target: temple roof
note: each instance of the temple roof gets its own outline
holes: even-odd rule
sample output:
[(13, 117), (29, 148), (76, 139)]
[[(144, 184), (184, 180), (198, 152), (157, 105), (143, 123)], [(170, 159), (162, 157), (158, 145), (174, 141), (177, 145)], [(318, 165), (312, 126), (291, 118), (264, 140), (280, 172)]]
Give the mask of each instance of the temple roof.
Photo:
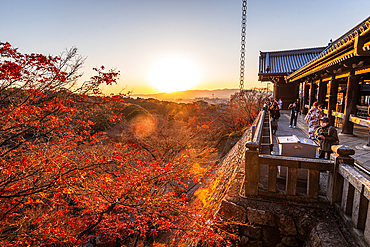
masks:
[(270, 81), (274, 77), (279, 77), (287, 76), (303, 66), (307, 63), (311, 61), (319, 55), (327, 47), (314, 47), (316, 48), (311, 48), (291, 50), (280, 51), (266, 52), (260, 52), (259, 63), (259, 73), (258, 73), (260, 81)]
[[(367, 35), (370, 29), (370, 16), (350, 30), (334, 41), (324, 50), (317, 56), (313, 59), (301, 67), (296, 71), (287, 76), (287, 81), (290, 82), (300, 79), (324, 69), (338, 63), (356, 56), (355, 51), (354, 44), (357, 37)], [(364, 52), (370, 50), (370, 42), (366, 42), (362, 48)]]

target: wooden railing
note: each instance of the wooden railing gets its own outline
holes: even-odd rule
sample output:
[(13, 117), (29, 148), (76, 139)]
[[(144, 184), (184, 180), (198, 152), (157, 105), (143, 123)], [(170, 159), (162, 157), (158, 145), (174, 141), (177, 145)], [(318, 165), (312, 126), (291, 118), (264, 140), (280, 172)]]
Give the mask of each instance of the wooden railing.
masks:
[(334, 162), (334, 168), (329, 177), (327, 197), (332, 205), (334, 205), (341, 215), (346, 224), (347, 227), (355, 238), (360, 246), (370, 246), (370, 206), (369, 202), (370, 198), (370, 178), (354, 167), (354, 159), (349, 155), (353, 155), (355, 151), (347, 146), (333, 146), (334, 155), (333, 153), (331, 157)]
[[(294, 157), (271, 155), (260, 155), (258, 150), (258, 144), (254, 142), (248, 142), (246, 145), (247, 149), (245, 155), (245, 169), (244, 192), (244, 196), (260, 196), (258, 195), (266, 196), (289, 199), (308, 201), (311, 199), (317, 199), (318, 197), (320, 178), (320, 171), (333, 171), (333, 161), (320, 159)], [(299, 196), (296, 195), (297, 188), (298, 172), (300, 168), (308, 169), (307, 189), (307, 193), (305, 197)], [(283, 194), (277, 191), (278, 166), (287, 168), (286, 181), (285, 190)], [(265, 190), (259, 189), (260, 185), (259, 170), (260, 165), (268, 165), (268, 180), (267, 191)]]
[(262, 140), (263, 126), (265, 116), (266, 112), (263, 110), (262, 109), (256, 119), (253, 126), (252, 125), (252, 129), (254, 125), (255, 127), (255, 132), (251, 140), (259, 144), (260, 145)]
[(268, 186), (268, 191), (272, 197), (274, 195), (270, 193), (277, 193), (276, 184), (278, 166), (283, 167), (287, 167), (286, 183), (285, 190), (285, 194), (291, 196), (295, 196), (297, 189), (297, 179), (298, 169), (308, 169), (307, 190), (306, 197), (317, 199), (318, 197), (320, 178), (320, 171), (329, 171), (329, 172), (333, 170), (333, 162), (329, 160), (316, 159), (295, 157), (275, 156), (269, 155), (259, 155), (259, 164), (265, 164), (269, 166)]
[[(327, 182), (326, 191), (326, 201), (332, 205), (334, 205), (360, 246), (370, 246), (370, 178), (359, 170), (354, 165), (354, 160), (351, 156), (356, 152), (349, 147), (342, 145), (336, 145), (332, 147), (333, 152), (330, 160), (270, 155), (260, 155), (258, 149), (258, 143), (251, 141), (246, 143), (244, 180), (240, 196), (249, 197), (259, 196), (305, 202), (314, 202), (325, 198), (319, 196), (319, 187), (323, 182)], [(308, 169), (308, 174), (306, 188), (306, 195), (297, 194), (297, 188), (298, 180), (297, 175), (300, 168)], [(285, 191), (277, 191), (278, 179), (278, 166), (287, 168)], [(267, 190), (261, 188), (259, 171), (261, 165), (268, 165), (268, 183)], [(330, 173), (328, 179), (322, 179), (319, 172), (326, 172)]]

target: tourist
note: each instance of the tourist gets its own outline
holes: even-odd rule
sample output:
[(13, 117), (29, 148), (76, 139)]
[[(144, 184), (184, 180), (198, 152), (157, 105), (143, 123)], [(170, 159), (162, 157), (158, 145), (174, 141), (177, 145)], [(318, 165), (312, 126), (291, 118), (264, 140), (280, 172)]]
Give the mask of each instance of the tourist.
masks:
[(273, 103), (269, 110), (270, 112), (271, 120), (271, 124), (272, 134), (276, 134), (276, 132), (278, 128), (278, 123), (280, 115), (280, 110), (277, 103), (275, 102), (273, 102)]
[(271, 103), (269, 98), (268, 97), (265, 101), (263, 108), (264, 111), (265, 109), (265, 111), (270, 109), (271, 105)]
[(298, 113), (298, 111), (296, 103), (292, 103), (294, 104), (290, 104), (288, 108), (289, 109), (291, 110), (291, 115), (289, 128), (291, 128), (293, 125), (293, 128), (296, 128), (297, 119)]
[(301, 99), (297, 98), (296, 103), (297, 115), (300, 114), (301, 110), (301, 107), (300, 100)]
[(322, 110), (318, 108), (318, 102), (314, 102), (312, 107), (307, 114), (305, 118), (306, 121), (309, 125), (309, 137), (312, 139), (314, 139), (314, 134), (316, 130), (319, 126), (320, 125), (320, 121), (319, 120), (324, 116)]
[(283, 102), (282, 99), (279, 99), (278, 104), (280, 111), (281, 112), (283, 106)]
[(319, 158), (325, 159), (330, 159), (330, 154), (332, 153), (331, 146), (334, 145), (338, 145), (339, 141), (337, 131), (334, 127), (329, 125), (329, 119), (328, 117), (324, 117), (320, 119), (320, 123), (321, 127), (317, 128), (316, 132), (315, 133), (315, 138), (318, 140), (319, 144)]

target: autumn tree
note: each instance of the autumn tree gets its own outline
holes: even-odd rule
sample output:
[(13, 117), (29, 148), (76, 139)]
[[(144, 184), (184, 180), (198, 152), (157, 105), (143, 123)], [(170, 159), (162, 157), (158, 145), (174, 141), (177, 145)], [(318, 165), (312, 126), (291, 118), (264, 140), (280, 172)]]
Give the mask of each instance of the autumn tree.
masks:
[[(106, 72), (104, 67), (95, 68), (96, 75), (82, 84), (78, 84), (79, 71), (84, 61), (75, 48), (66, 51), (59, 56), (45, 56), (41, 54), (22, 54), (8, 43), (0, 43), (0, 119), (1, 123), (0, 148), (0, 246), (51, 246), (59, 245), (72, 246), (81, 245), (89, 241), (93, 243), (108, 241), (114, 241), (121, 244), (133, 239), (154, 239), (161, 232), (176, 230), (193, 237), (208, 236), (217, 239), (211, 222), (197, 216), (199, 211), (197, 204), (189, 204), (185, 192), (190, 178), (196, 181), (202, 180), (208, 173), (193, 164), (198, 164), (201, 157), (186, 146), (174, 149), (174, 140), (156, 146), (172, 147), (156, 152), (142, 147), (141, 141), (107, 142), (105, 134), (93, 129), (95, 113), (102, 113), (109, 123), (109, 128), (123, 121), (123, 115), (119, 110), (124, 99), (121, 95), (103, 96), (98, 88), (102, 84), (111, 84), (116, 82), (120, 73), (113, 69)], [(172, 130), (166, 125), (172, 121), (157, 119), (157, 126), (164, 126), (156, 130), (157, 136), (172, 136), (171, 131), (178, 131), (177, 126)], [(131, 131), (141, 127), (133, 125)], [(153, 160), (153, 156), (162, 158)]]

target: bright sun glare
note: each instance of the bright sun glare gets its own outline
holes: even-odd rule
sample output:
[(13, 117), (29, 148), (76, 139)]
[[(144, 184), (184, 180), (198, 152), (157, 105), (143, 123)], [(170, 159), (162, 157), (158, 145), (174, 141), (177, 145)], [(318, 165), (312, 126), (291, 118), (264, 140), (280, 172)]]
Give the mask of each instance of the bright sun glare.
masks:
[(167, 58), (157, 62), (151, 69), (149, 73), (149, 80), (156, 88), (162, 92), (167, 92), (167, 93), (192, 89), (192, 87), (198, 83), (200, 79), (200, 74), (198, 68), (188, 60), (180, 58)]

